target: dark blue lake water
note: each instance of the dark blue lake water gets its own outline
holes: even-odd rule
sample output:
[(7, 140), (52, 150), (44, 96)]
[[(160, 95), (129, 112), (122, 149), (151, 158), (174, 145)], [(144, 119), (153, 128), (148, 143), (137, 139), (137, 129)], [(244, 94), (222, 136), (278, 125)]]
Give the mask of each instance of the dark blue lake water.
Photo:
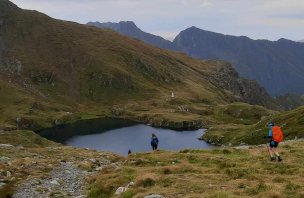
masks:
[(152, 132), (159, 138), (159, 150), (170, 150), (174, 151), (186, 149), (204, 149), (213, 148), (214, 146), (198, 139), (203, 135), (204, 131), (203, 129), (192, 131), (178, 131), (167, 129), (162, 129), (140, 124), (136, 124), (121, 120), (116, 122), (111, 121), (104, 125), (93, 122), (90, 124), (84, 122), (80, 124), (70, 126), (66, 126), (55, 129), (51, 129), (38, 133), (47, 138), (68, 145), (77, 147), (94, 149), (98, 150), (109, 151), (122, 155), (127, 155), (129, 148), (133, 152), (144, 152), (151, 151), (150, 140)]

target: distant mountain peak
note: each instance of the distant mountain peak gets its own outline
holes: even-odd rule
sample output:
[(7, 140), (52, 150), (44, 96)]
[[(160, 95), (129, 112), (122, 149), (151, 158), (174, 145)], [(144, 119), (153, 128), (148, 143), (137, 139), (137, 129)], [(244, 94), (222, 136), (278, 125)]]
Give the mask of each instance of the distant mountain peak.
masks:
[(138, 28), (134, 22), (132, 21), (121, 21), (117, 23), (118, 22), (101, 22), (97, 21), (95, 22), (88, 22), (87, 25), (92, 25), (90, 24), (94, 25), (97, 24), (103, 26), (101, 25), (106, 26), (111, 26), (126, 25), (131, 27), (135, 27)]
[(208, 34), (213, 36), (217, 35), (218, 36), (226, 36), (239, 38), (244, 39), (248, 39), (252, 40), (252, 39), (246, 36), (238, 36), (228, 35), (221, 33), (211, 31), (202, 29), (195, 26), (192, 26), (188, 28), (181, 32), (179, 35), (182, 33), (189, 32), (193, 32), (203, 34)]
[(124, 33), (130, 36), (132, 34), (137, 33), (143, 31), (139, 29), (133, 21), (121, 21), (117, 23), (113, 22), (108, 22), (102, 23), (97, 21), (95, 22), (88, 22), (87, 25), (92, 26), (93, 26), (104, 29), (111, 29), (118, 32)]
[(135, 23), (132, 21), (120, 21), (119, 24), (124, 24), (133, 26), (137, 27)]
[(188, 30), (195, 29), (193, 30), (199, 29), (201, 29), (195, 26), (190, 26), (192, 27), (187, 28)]
[(192, 31), (198, 31), (207, 32), (211, 32), (203, 29), (201, 29), (195, 26), (192, 26), (188, 28), (183, 31), (183, 32)]
[(127, 25), (131, 27), (135, 27), (137, 28), (136, 24), (132, 21), (121, 21), (117, 23), (115, 22), (106, 22), (102, 23), (98, 21), (94, 22), (90, 22), (87, 24), (91, 24), (93, 23), (97, 24), (110, 25)]
[(121, 34), (134, 38), (141, 40), (149, 44), (159, 47), (167, 49), (175, 50), (177, 49), (175, 45), (172, 42), (165, 39), (159, 36), (154, 35), (143, 31), (132, 21), (121, 21), (117, 23), (109, 22), (104, 23), (96, 22), (90, 22), (86, 25), (93, 26), (103, 29), (111, 29)]
[(118, 24), (123, 27), (130, 28), (138, 30), (140, 30), (133, 21), (120, 21)]
[(280, 42), (295, 42), (293, 41), (288, 39), (282, 38), (281, 38), (277, 41)]

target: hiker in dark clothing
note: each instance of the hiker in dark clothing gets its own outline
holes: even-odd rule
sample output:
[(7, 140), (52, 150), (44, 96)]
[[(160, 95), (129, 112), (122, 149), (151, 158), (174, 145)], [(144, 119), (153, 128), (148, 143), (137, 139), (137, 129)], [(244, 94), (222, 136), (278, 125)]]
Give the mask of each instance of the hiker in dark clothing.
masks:
[(268, 126), (270, 128), (268, 136), (264, 136), (264, 139), (268, 138), (271, 139), (268, 147), (269, 153), (272, 161), (276, 160), (276, 156), (275, 158), (276, 155), (278, 159), (278, 161), (282, 161), (282, 159), (280, 155), (277, 150), (279, 143), (283, 141), (284, 137), (283, 133), (280, 127), (279, 126), (275, 126), (275, 124), (271, 122)]
[(155, 134), (152, 134), (151, 140), (151, 144), (153, 151), (156, 150), (157, 150), (158, 145), (159, 141)]

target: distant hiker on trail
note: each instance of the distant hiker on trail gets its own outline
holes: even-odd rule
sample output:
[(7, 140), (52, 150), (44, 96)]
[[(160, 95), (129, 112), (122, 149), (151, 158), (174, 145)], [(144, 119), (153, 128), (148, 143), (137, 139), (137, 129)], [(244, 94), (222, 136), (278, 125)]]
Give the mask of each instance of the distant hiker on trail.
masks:
[(158, 145), (159, 141), (155, 134), (152, 134), (151, 140), (151, 144), (153, 151), (156, 150), (157, 150)]
[(279, 162), (283, 160), (282, 159), (277, 150), (277, 148), (280, 142), (281, 142), (284, 140), (284, 136), (282, 131), (280, 127), (279, 126), (275, 126), (275, 124), (271, 122), (268, 126), (270, 128), (268, 136), (264, 136), (264, 139), (268, 138), (271, 139), (268, 147), (268, 144), (267, 147), (270, 155), (271, 161), (277, 160), (275, 156), (277, 156)]
[(130, 150), (129, 148), (128, 155), (132, 154), (131, 148)]

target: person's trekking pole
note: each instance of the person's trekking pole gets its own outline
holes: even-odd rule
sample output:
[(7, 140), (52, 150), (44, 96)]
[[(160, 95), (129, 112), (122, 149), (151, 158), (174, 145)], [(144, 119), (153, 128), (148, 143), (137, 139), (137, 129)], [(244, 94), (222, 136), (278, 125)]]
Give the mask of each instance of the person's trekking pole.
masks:
[[(271, 159), (271, 156), (272, 158), (269, 146), (267, 142), (266, 143), (265, 142), (266, 146), (268, 153)], [(269, 138), (264, 136), (264, 141), (267, 139), (265, 138)]]
[(270, 149), (268, 143), (266, 143), (266, 147), (270, 158), (272, 157), (271, 154)]

